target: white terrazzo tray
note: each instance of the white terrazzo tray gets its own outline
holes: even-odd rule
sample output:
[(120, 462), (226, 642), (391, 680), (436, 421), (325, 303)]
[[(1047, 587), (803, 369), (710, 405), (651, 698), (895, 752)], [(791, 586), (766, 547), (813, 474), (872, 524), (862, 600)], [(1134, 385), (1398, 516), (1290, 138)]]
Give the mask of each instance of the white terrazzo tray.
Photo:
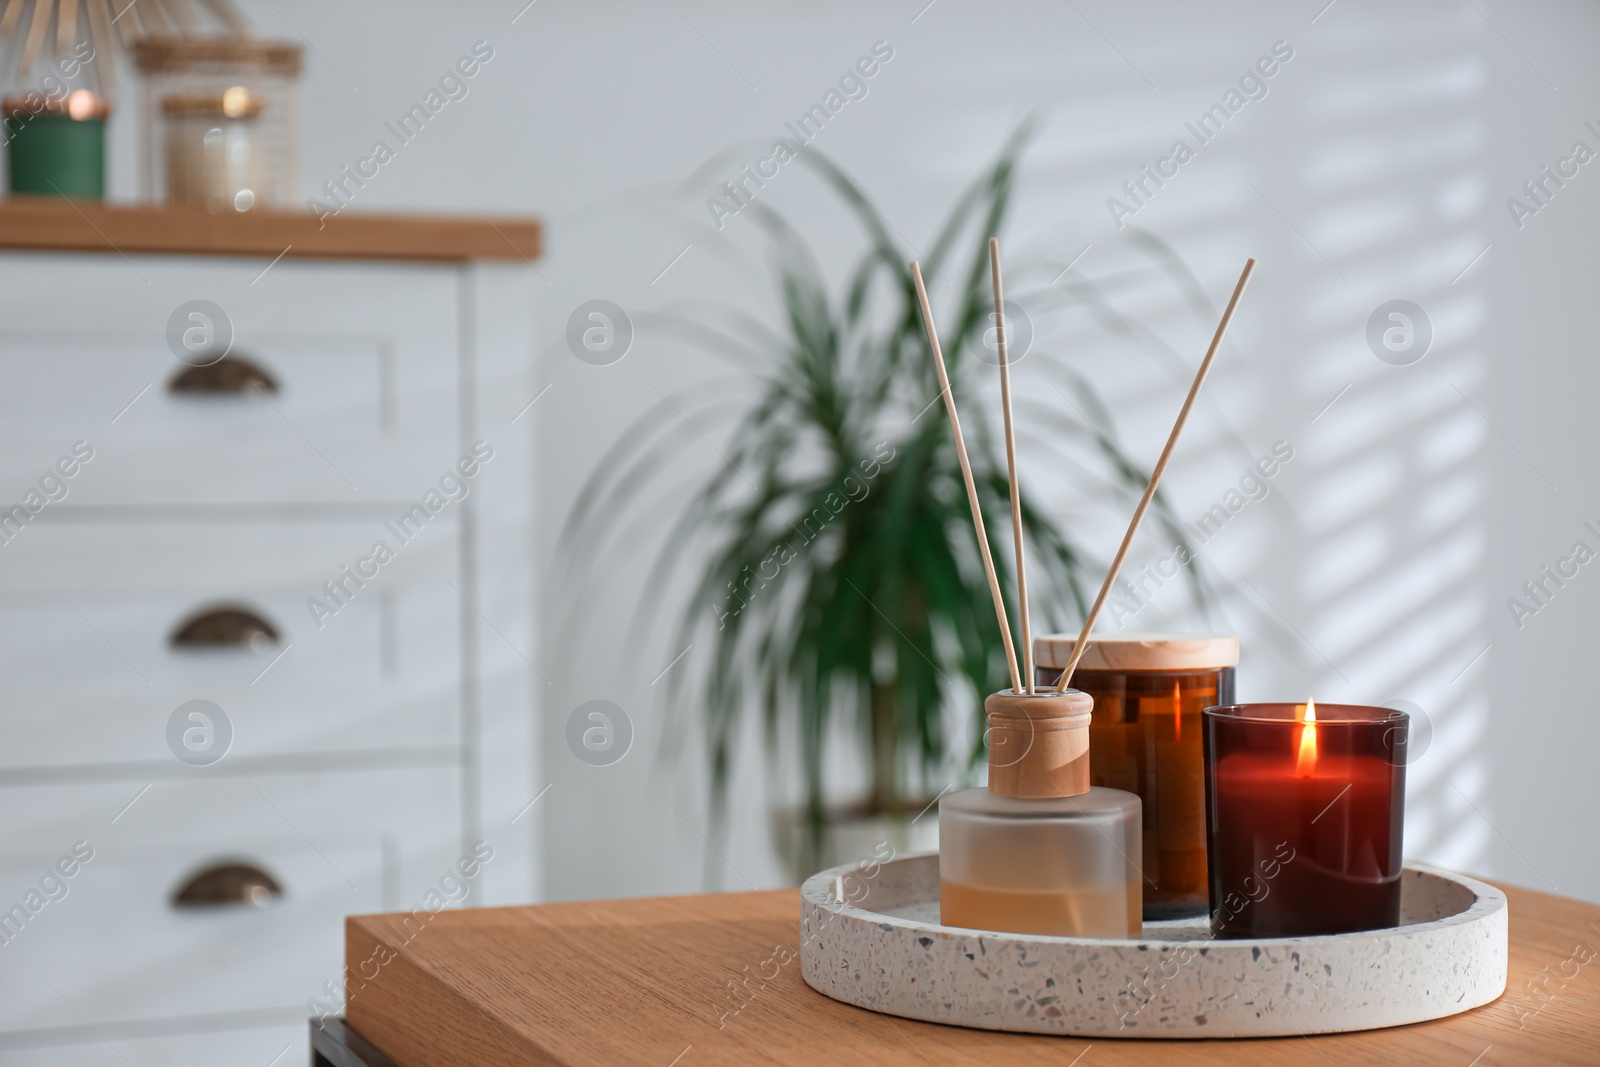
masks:
[(1506, 989), (1508, 951), (1506, 897), (1490, 884), (1409, 863), (1403, 873), (1400, 927), (1354, 934), (1274, 939), (1212, 939), (1204, 918), (1145, 924), (1142, 940), (1082, 939), (979, 931), (938, 925), (938, 856), (925, 854), (868, 866), (849, 865), (814, 874), (802, 886), (802, 974), (811, 988), (840, 1001), (907, 1018), (987, 1029), (1071, 1036), (1151, 1038), (1218, 1038), (1326, 1033), (1390, 1027), (1448, 1016), (1491, 1002)]

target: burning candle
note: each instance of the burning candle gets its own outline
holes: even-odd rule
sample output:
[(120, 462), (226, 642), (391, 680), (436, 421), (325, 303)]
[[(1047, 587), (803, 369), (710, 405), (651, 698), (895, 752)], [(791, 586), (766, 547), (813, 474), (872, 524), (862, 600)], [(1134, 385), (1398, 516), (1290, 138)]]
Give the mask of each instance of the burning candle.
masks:
[(103, 199), (105, 167), (105, 126), (109, 108), (104, 97), (82, 88), (64, 95), (48, 96), (35, 91), (3, 100), (5, 139), (8, 145), (8, 182), (11, 193), (93, 199)]
[(264, 106), (260, 98), (242, 86), (233, 86), (220, 93), (180, 93), (167, 96), (161, 103), (165, 122), (167, 196), (170, 203), (201, 205), (213, 212), (246, 211), (256, 206), (266, 184), (267, 162), (260, 120)]
[(1208, 708), (1204, 713), (1207, 848), (1212, 932), (1217, 936), (1278, 937), (1352, 932), (1398, 925), (1407, 714), (1384, 707), (1301, 704), (1254, 704)]

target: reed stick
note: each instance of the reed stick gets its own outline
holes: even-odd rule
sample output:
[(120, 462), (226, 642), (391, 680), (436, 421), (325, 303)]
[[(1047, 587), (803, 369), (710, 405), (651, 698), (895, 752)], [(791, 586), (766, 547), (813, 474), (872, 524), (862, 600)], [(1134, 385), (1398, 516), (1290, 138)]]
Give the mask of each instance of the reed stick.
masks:
[(78, 0), (61, 0), (57, 21), (56, 48), (57, 55), (66, 55), (76, 43), (78, 18)]
[(1124, 561), (1132, 541), (1150, 504), (1192, 407), (1206, 378), (1241, 297), (1256, 265), (1255, 258), (1249, 258), (1246, 263), (1165, 445), (1099, 592), (1089, 612), (1056, 688), (1062, 692), (1066, 691), (1077, 666), (1086, 649), (1088, 638)]
[(136, 1), (130, 2), (116, 15), (111, 14), (111, 9), (115, 0), (101, 0), (105, 5), (108, 19), (112, 25), (116, 26), (125, 47), (131, 50), (135, 41), (147, 35)]
[(8, 0), (3, 16), (0, 20), (0, 35), (8, 34), (18, 23), (26, 5), (26, 0)]
[(917, 261), (911, 261), (910, 267), (921, 312), (934, 358), (943, 398), (948, 415), (974, 523), (981, 556), (997, 615), (1014, 693), (1023, 692), (1016, 654), (1004, 604), (987, 537), (968, 454), (965, 444), (920, 265)]
[(1036, 693), (1024, 539), (1011, 390), (1008, 342), (1006, 329), (999, 243), (997, 238), (991, 238), (989, 244), (996, 336), (996, 347), (999, 360), (1005, 443), (1009, 482), (1009, 491), (1017, 574), (1022, 670), (1026, 691), (1030, 696)]
[(112, 28), (110, 8), (111, 0), (87, 0), (86, 9), (90, 40), (94, 51), (94, 66), (98, 85), (102, 93), (109, 98), (115, 93), (115, 41)]
[(168, 36), (177, 34), (176, 25), (171, 21), (160, 0), (147, 0), (142, 6), (135, 4), (129, 7), (130, 12), (136, 8), (144, 15), (148, 17), (144, 21), (151, 35), (156, 36)]
[(193, 35), (199, 33), (199, 19), (192, 0), (163, 0), (168, 10), (169, 17), (177, 25), (180, 35)]
[(54, 0), (36, 0), (32, 18), (25, 39), (17, 75), (23, 82), (27, 80), (33, 64), (44, 44), (54, 8)]

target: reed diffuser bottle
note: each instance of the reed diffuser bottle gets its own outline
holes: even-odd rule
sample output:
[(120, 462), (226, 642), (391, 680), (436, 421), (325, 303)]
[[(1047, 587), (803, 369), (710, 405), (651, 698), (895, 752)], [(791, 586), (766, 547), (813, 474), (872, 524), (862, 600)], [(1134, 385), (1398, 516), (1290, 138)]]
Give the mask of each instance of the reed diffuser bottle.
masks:
[(989, 786), (950, 793), (940, 801), (940, 921), (943, 925), (1021, 933), (1100, 938), (1139, 937), (1142, 928), (1141, 805), (1138, 796), (1121, 790), (1090, 786), (1089, 739), (1092, 699), (1078, 690), (1021, 695), (1009, 690), (988, 697), (985, 706), (989, 728)]
[(911, 262), (911, 274), (960, 464), (981, 561), (985, 567), (1012, 687), (985, 700), (990, 774), (987, 787), (953, 793), (940, 800), (940, 906), (943, 925), (1030, 934), (1100, 938), (1138, 937), (1142, 931), (1141, 804), (1138, 795), (1106, 787), (1091, 787), (1090, 744), (1091, 696), (1069, 687), (1099, 615), (1215, 356), (1256, 261), (1248, 260), (1121, 543), (1054, 690), (1045, 690), (1035, 683), (1023, 528), (998, 240), (990, 238), (989, 247), (1018, 590), (1022, 656), (1019, 663), (933, 315), (919, 263)]

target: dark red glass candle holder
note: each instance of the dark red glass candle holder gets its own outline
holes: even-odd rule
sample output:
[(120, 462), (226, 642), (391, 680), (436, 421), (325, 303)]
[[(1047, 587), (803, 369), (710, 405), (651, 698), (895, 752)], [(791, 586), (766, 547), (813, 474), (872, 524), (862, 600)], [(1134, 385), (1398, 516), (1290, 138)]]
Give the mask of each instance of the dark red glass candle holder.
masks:
[(1239, 704), (1205, 709), (1203, 734), (1211, 930), (1218, 937), (1288, 937), (1351, 932), (1395, 926), (1399, 920), (1407, 714), (1388, 708), (1351, 705), (1314, 705), (1313, 721), (1302, 704)]

